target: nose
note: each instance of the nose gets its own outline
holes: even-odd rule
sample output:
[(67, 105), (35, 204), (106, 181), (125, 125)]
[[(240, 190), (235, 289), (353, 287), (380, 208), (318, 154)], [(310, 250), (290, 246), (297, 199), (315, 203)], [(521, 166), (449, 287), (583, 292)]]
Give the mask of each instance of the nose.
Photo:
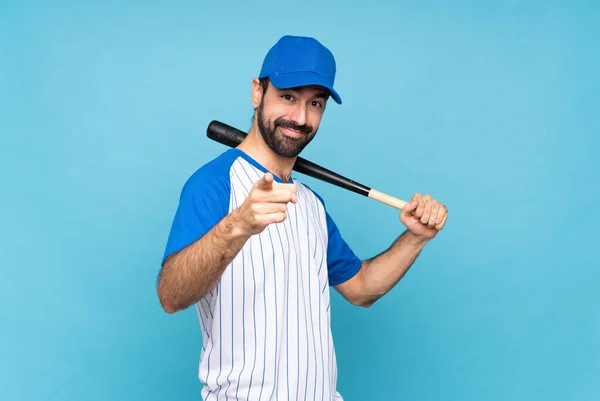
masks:
[(307, 115), (306, 107), (303, 103), (301, 104), (297, 104), (294, 108), (292, 112), (291, 119), (297, 124), (301, 126), (305, 125), (306, 123)]

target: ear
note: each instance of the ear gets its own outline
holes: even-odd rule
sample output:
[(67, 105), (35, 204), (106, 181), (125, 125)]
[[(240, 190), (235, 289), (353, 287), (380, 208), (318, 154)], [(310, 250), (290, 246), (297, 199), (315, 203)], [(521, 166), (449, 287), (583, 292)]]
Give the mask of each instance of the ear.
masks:
[(254, 78), (252, 82), (252, 103), (254, 108), (256, 109), (259, 105), (261, 101), (262, 95), (262, 88), (261, 86), (258, 78)]

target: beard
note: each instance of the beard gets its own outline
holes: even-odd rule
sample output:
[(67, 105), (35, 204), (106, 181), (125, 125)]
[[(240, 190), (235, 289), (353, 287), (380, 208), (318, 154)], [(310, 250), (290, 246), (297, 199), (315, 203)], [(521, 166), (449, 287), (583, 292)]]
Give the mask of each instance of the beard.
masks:
[[(316, 134), (316, 129), (313, 133), (313, 127), (309, 125), (298, 125), (292, 121), (279, 118), (272, 122), (265, 119), (263, 112), (263, 102), (257, 107), (257, 121), (259, 130), (263, 138), (269, 147), (279, 156), (288, 158), (295, 157), (310, 143)], [(277, 127), (292, 129), (305, 135), (299, 138), (292, 138), (278, 131)]]

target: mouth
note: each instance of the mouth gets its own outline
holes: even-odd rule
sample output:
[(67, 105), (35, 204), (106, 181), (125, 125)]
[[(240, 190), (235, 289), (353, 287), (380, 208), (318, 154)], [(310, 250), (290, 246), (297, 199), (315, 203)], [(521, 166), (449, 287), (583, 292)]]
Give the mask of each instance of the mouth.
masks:
[(285, 135), (292, 138), (300, 138), (304, 136), (304, 133), (297, 131), (296, 131), (292, 129), (279, 127), (280, 131)]

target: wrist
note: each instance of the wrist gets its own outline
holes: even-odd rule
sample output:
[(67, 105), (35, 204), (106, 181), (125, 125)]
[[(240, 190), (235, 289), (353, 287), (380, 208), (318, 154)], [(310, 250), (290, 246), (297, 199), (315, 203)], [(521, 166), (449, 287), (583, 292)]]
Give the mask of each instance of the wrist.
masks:
[(405, 242), (406, 243), (417, 248), (423, 248), (430, 240), (430, 238), (418, 235), (415, 234), (408, 230), (403, 234), (403, 238)]
[(236, 209), (224, 218), (224, 227), (227, 233), (232, 239), (245, 241), (251, 237), (251, 233), (249, 229), (244, 225), (244, 221), (239, 215), (239, 209)]

